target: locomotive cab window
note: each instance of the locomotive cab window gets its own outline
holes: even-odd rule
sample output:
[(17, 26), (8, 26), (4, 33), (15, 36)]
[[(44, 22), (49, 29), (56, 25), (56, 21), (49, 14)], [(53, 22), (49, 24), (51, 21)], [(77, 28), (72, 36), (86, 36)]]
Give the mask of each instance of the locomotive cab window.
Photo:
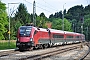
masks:
[(30, 36), (31, 28), (32, 27), (23, 26), (25, 27), (20, 27), (20, 36), (25, 37), (26, 35), (26, 37)]
[(35, 30), (34, 35), (37, 34), (38, 31)]

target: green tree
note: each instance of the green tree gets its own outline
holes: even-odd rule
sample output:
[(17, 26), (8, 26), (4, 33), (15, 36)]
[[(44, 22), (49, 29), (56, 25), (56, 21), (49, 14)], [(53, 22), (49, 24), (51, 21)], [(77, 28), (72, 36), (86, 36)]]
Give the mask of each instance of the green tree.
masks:
[(47, 18), (44, 13), (41, 13), (38, 17), (37, 15), (36, 22), (36, 26), (46, 28), (46, 25), (45, 25), (47, 21)]
[(84, 9), (83, 5), (76, 5), (78, 6), (71, 7), (67, 12), (68, 16), (67, 14), (67, 19), (69, 17), (70, 20), (75, 19), (77, 20), (77, 23), (80, 19), (80, 17), (83, 13)]
[(22, 26), (22, 25), (19, 20), (14, 20), (14, 18), (11, 18), (12, 22), (11, 20), (11, 40), (16, 40), (16, 38), (17, 32), (19, 27)]
[(89, 33), (90, 29), (90, 14), (86, 15), (85, 14), (84, 26), (84, 30), (83, 28), (84, 32), (85, 36), (86, 36), (86, 40), (89, 40), (90, 42), (90, 36), (89, 38), (90, 34), (90, 31)]
[(62, 30), (62, 20), (58, 18), (54, 18), (52, 22), (52, 28), (55, 29)]
[[(62, 21), (62, 19), (56, 18), (55, 17), (52, 23), (52, 28), (60, 30), (62, 30), (62, 24), (63, 26)], [(71, 23), (66, 19), (64, 19), (64, 30), (67, 31), (72, 31), (71, 28)]]
[[(56, 12), (54, 15), (52, 14), (48, 17), (50, 18), (62, 18), (62, 11), (58, 11), (60, 12)], [(66, 14), (66, 8), (64, 11), (64, 14)]]
[(20, 26), (25, 25), (28, 23), (29, 23), (33, 22), (31, 21), (31, 17), (32, 17), (28, 12), (26, 7), (22, 2), (19, 6), (17, 11), (16, 12), (14, 17), (11, 17), (11, 39), (16, 39), (17, 31)]
[(7, 17), (6, 8), (5, 4), (0, 1), (0, 40), (5, 39), (6, 39), (6, 36), (4, 35), (7, 35), (7, 28), (8, 24)]
[(21, 3), (18, 8), (18, 10), (15, 15), (15, 20), (19, 20), (21, 24), (26, 25), (26, 24), (31, 22), (30, 14), (28, 12), (26, 6), (22, 3)]
[(72, 31), (71, 24), (65, 17), (64, 19), (64, 30), (67, 31)]
[(85, 6), (84, 11), (84, 15), (86, 15), (90, 14), (90, 4), (87, 6)]
[[(66, 20), (67, 18), (71, 23), (72, 21), (72, 27), (73, 31), (80, 33), (81, 33), (81, 21), (83, 17), (84, 19), (84, 9), (83, 5), (79, 5), (72, 7), (68, 10), (66, 15), (65, 16)], [(74, 20), (74, 21), (73, 22), (73, 20)], [(73, 27), (74, 27), (74, 28), (73, 29)]]
[(52, 13), (49, 17), (49, 18), (53, 18), (54, 16)]

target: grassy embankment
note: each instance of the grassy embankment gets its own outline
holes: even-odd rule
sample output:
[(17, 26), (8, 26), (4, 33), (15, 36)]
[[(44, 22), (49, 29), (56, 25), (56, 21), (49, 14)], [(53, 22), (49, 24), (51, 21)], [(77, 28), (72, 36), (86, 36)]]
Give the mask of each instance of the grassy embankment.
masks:
[(9, 46), (8, 40), (0, 40), (0, 50), (11, 49), (12, 49), (16, 48), (16, 40), (10, 40), (10, 44)]

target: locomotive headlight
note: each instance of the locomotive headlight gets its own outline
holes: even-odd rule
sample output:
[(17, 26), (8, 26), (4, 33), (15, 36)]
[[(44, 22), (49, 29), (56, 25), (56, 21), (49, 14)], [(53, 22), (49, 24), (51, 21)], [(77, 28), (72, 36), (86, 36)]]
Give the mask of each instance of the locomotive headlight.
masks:
[(30, 38), (30, 41), (33, 41), (33, 38)]
[(17, 45), (20, 45), (20, 43), (17, 43)]
[(30, 45), (30, 43), (27, 44)]
[(19, 38), (17, 38), (17, 41), (19, 41)]

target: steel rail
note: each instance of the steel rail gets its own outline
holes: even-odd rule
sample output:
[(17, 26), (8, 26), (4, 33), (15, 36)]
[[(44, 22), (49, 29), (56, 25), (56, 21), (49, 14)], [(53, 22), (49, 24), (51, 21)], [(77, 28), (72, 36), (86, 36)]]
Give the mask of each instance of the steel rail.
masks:
[(73, 50), (81, 47), (79, 46), (81, 45), (76, 45), (78, 46), (74, 46), (66, 48), (60, 49), (53, 51), (44, 53), (31, 56), (19, 59), (20, 60), (24, 60), (31, 59), (36, 60), (40, 60), (44, 58), (52, 56), (58, 54), (68, 51)]
[(13, 50), (9, 50), (11, 51), (6, 51), (0, 52), (0, 57), (8, 56), (9, 55), (19, 53), (19, 51)]
[(81, 60), (85, 60), (84, 59), (90, 52), (90, 47), (87, 43), (87, 45), (89, 48), (87, 52), (82, 56), (80, 56), (82, 57), (77, 60)]

